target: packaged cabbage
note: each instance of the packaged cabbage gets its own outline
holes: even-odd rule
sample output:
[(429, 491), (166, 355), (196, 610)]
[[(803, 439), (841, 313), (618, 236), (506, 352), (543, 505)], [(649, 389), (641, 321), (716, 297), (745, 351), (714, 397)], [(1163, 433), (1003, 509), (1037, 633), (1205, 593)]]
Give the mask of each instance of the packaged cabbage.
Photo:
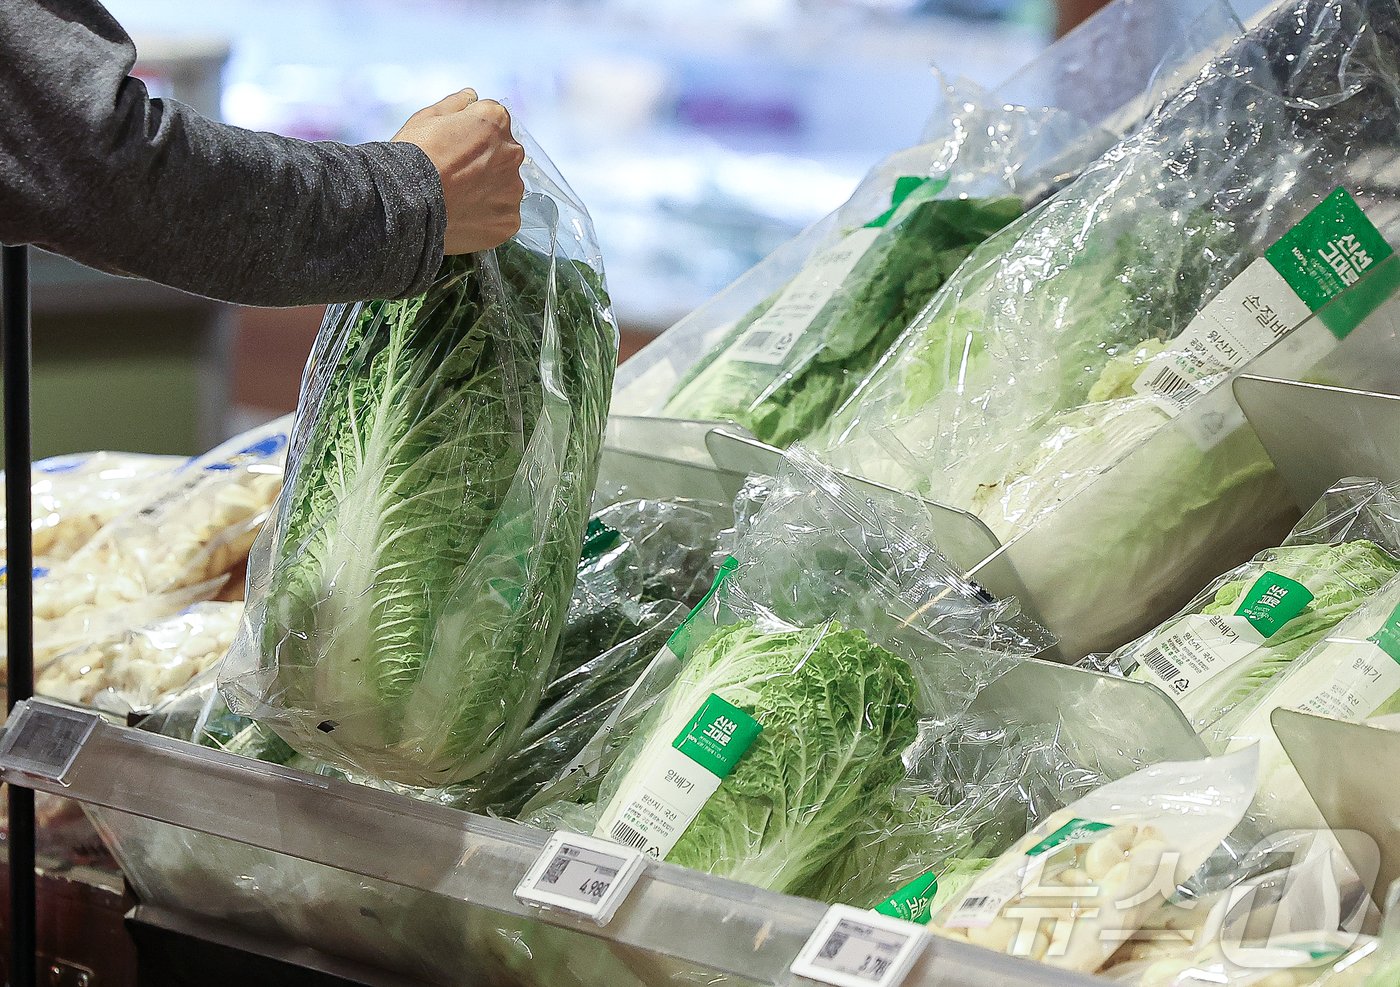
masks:
[(1337, 484), (1311, 508), (1281, 547), (1268, 549), (1207, 585), (1179, 615), (1111, 655), (1111, 661), (1132, 677), (1157, 684), (1175, 700), (1199, 733), (1251, 696), (1400, 573), (1400, 491), (1374, 480), (1348, 479)]
[(1043, 632), (1020, 617), (1014, 603), (998, 603), (959, 576), (922, 538), (929, 525), (917, 504), (894, 494), (886, 505), (853, 493), (838, 476), (795, 453), (771, 483), (759, 514), (747, 521), (711, 592), (669, 640), (611, 719), (559, 781), (527, 806), (525, 819), (537, 825), (583, 827), (677, 863), (777, 890), (792, 891), (812, 880), (861, 829), (863, 817), (905, 777), (902, 754), (916, 736), (916, 721), (923, 712), (963, 710), (980, 685), (1020, 658), (1044, 647)]
[[(796, 886), (832, 859), (871, 798), (892, 786), (903, 774), (900, 754), (916, 735), (915, 684), (907, 662), (871, 642), (864, 633), (832, 622), (809, 628), (760, 627), (751, 620), (721, 628), (685, 660), (678, 677), (641, 730), (647, 742), (625, 762), (595, 832), (647, 850), (671, 862), (780, 891)], [(651, 807), (660, 802), (679, 811), (679, 826)]]
[(1286, 670), (1210, 727), (1205, 738), (1215, 749), (1231, 751), (1257, 743), (1260, 749), (1261, 783), (1251, 814), (1265, 829), (1322, 828), (1326, 822), (1274, 732), (1270, 717), (1275, 709), (1299, 709), (1319, 715), (1355, 722), (1400, 711), (1400, 580), (1392, 579), (1303, 655), (1293, 660)]
[[(1386, 257), (1397, 229), (1381, 188), (1353, 150), (1400, 126), (1400, 90), (1391, 81), (1400, 53), (1400, 15), (1380, 1), (1291, 0), (1271, 12), (1158, 108), (1146, 123), (1050, 199), (977, 248), (813, 442), (835, 466), (976, 513), (1005, 544), (1043, 526), (1076, 500), (1098, 501), (1052, 539), (1010, 551), (1035, 609), (1059, 637), (1067, 657), (1113, 649), (1180, 607), (1191, 587), (1177, 581), (1201, 570), (1204, 552), (1239, 560), (1278, 539), (1293, 510), (1269, 460), (1220, 385)], [(1317, 353), (1301, 346), (1283, 373), (1307, 374)], [(1168, 430), (1148, 460), (1134, 455)]]
[(975, 246), (1021, 213), (1019, 198), (939, 199), (949, 181), (905, 176), (896, 180), (889, 210), (814, 254), (785, 287), (747, 313), (675, 389), (661, 413), (674, 418), (734, 421), (765, 442), (784, 448), (820, 427)]
[(327, 314), (303, 382), (288, 486), (251, 562), (248, 616), (220, 679), (232, 708), (269, 724), (301, 752), (386, 781), (433, 787), (478, 777), (513, 751), (549, 677), (575, 578), (606, 419), (617, 341), (588, 214), (538, 154), (524, 165), (527, 188), (521, 233), (496, 250), (446, 260), (433, 286), (417, 299), (334, 307)]

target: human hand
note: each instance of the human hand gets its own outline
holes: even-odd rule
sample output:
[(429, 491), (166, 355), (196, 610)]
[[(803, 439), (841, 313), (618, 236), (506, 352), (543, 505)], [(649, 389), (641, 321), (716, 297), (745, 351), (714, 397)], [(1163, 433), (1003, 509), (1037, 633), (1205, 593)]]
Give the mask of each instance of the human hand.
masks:
[(447, 223), (444, 248), (447, 255), (463, 254), (499, 246), (520, 230), (521, 204), (525, 190), (520, 170), (526, 156), (523, 147), (512, 137), (509, 112), (495, 100), (479, 100), (474, 90), (466, 89), (412, 115), (392, 140), (412, 143), (421, 148), (439, 171), (446, 205)]

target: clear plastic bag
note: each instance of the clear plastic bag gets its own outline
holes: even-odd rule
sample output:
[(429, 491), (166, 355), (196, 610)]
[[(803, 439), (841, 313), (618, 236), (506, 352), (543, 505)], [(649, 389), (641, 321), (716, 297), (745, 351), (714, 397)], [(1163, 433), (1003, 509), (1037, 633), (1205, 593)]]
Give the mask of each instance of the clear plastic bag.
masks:
[(1121, 0), (989, 92), (963, 79), (945, 85), (919, 144), (893, 155), (873, 168), (846, 204), (787, 243), (624, 365), (619, 371), (615, 407), (619, 413), (736, 421), (764, 441), (785, 448), (822, 424), (975, 245), (1090, 162), (1144, 112), (1134, 99), (1176, 77), (1200, 48), (1237, 29), (1227, 4), (1212, 0), (1191, 0), (1154, 8), (1140, 0)]
[[(1400, 54), (1400, 27), (1393, 7), (1380, 1), (1289, 0), (1214, 59), (1134, 132), (1056, 195), (974, 251), (814, 443), (836, 466), (976, 513), (1003, 543), (1025, 534), (1097, 485), (1096, 524), (1065, 535), (1045, 558), (1021, 559), (1017, 567), (1031, 594), (1066, 604), (1063, 614), (1035, 601), (1071, 658), (1121, 645), (1118, 628), (1162, 619), (1158, 612), (1100, 615), (1072, 609), (1075, 598), (1094, 599), (1095, 578), (1133, 586), (1140, 607), (1180, 600), (1163, 587), (1196, 564), (1202, 552), (1247, 545), (1249, 552), (1292, 508), (1261, 447), (1233, 409), (1148, 463), (1130, 456), (1188, 405), (1206, 395), (1390, 251), (1383, 238), (1400, 235), (1388, 192), (1356, 150), (1400, 125), (1400, 92), (1392, 68)], [(1305, 259), (1345, 239), (1355, 264), (1336, 254), (1341, 270), (1289, 269), (1294, 246)], [(1116, 482), (1095, 482), (1121, 464), (1134, 466)], [(1299, 352), (1293, 371), (1306, 374), (1315, 355)]]
[[(597, 802), (590, 808), (533, 803), (528, 817), (541, 824), (591, 825), (598, 834), (633, 843), (666, 860), (776, 890), (793, 890), (811, 879), (847, 842), (873, 798), (886, 796), (905, 774), (901, 754), (916, 737), (919, 711), (964, 709), (978, 687), (1020, 658), (1045, 646), (1043, 631), (1019, 616), (1014, 604), (997, 604), (958, 575), (919, 535), (928, 529), (917, 505), (894, 496), (886, 506), (856, 497), (838, 477), (797, 453), (774, 480), (761, 511), (745, 526), (712, 592), (673, 636), (618, 711), (618, 717), (589, 745), (597, 763), (571, 777), (594, 778), (603, 767)], [(659, 787), (685, 821), (673, 823), (643, 811), (640, 791)]]
[(435, 786), (479, 776), (511, 753), (547, 682), (574, 581), (606, 418), (617, 340), (588, 213), (543, 158), (534, 151), (524, 169), (527, 187), (521, 232), (499, 249), (447, 260), (430, 290), (413, 300), (339, 306), (328, 311), (303, 383), (286, 491), (251, 560), (247, 618), (221, 678), (231, 707), (272, 725), (298, 750), (390, 782)]
[(1094, 973), (1195, 871), (1242, 818), (1256, 789), (1257, 755), (1253, 750), (1195, 762), (1162, 762), (1105, 785), (1042, 820), (933, 919), (940, 934), (1066, 969)]
[(1233, 750), (1256, 743), (1260, 746), (1261, 776), (1259, 793), (1250, 814), (1265, 831), (1282, 828), (1323, 828), (1324, 819), (1274, 732), (1270, 718), (1275, 709), (1298, 709), (1351, 722), (1400, 712), (1400, 580), (1391, 580), (1324, 638), (1229, 713), (1218, 720), (1203, 736), (1215, 750)]
[(175, 693), (223, 659), (233, 641), (243, 609), (242, 602), (199, 602), (174, 616), (136, 628), (117, 637), (98, 641), (61, 654), (37, 671), (35, 689), (38, 694), (68, 702), (99, 707), (123, 713), (148, 710)]
[[(1286, 831), (1264, 838), (1241, 857), (1225, 890), (1197, 897), (1180, 893), (1145, 924), (1139, 934), (1116, 951), (1104, 973), (1115, 982), (1150, 985), (1227, 984), (1242, 987), (1254, 983), (1309, 984), (1328, 971), (1342, 968), (1374, 949), (1374, 940), (1359, 931), (1376, 913), (1369, 894), (1375, 877), (1375, 847), (1348, 839), (1348, 850), (1328, 830), (1316, 831)], [(1350, 853), (1371, 858), (1364, 878), (1352, 864)]]
[(183, 590), (224, 579), (243, 566), (252, 543), (281, 487), (290, 419), (284, 418), (237, 436), (208, 453), (189, 461), (162, 481), (147, 488), (147, 497), (113, 520), (69, 558), (52, 566), (34, 581), (34, 614), (37, 621), (71, 620), (89, 611), (105, 612), (165, 595), (178, 596)]
[(1200, 733), (1271, 680), (1400, 573), (1400, 487), (1389, 487), (1377, 480), (1349, 478), (1338, 483), (1313, 506), (1280, 547), (1267, 550), (1208, 584), (1181, 612), (1149, 634), (1116, 651), (1109, 660), (1132, 677), (1157, 684), (1176, 701)]
[[(184, 461), (177, 457), (108, 452), (94, 452), (48, 458), (34, 463), (31, 476), (33, 554), (40, 563), (48, 565), (67, 558), (89, 541), (103, 526), (143, 499), (151, 485), (174, 470)], [(0, 536), (4, 530), (4, 520), (0, 516)]]

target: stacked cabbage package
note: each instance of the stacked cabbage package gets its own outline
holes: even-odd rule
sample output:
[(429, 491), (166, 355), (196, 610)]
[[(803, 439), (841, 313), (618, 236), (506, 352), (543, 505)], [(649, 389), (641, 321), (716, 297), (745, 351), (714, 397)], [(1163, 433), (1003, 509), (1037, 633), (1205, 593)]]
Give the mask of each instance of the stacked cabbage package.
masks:
[(941, 934), (1058, 967), (1090, 973), (1099, 970), (1126, 939), (1134, 935), (1210, 855), (1242, 818), (1254, 793), (1257, 769), (1255, 751), (1242, 751), (1226, 757), (1190, 762), (1163, 762), (1107, 784), (1046, 817), (945, 906), (932, 922)]
[(1217, 750), (1233, 750), (1257, 743), (1261, 751), (1261, 781), (1259, 794), (1251, 813), (1265, 829), (1320, 827), (1324, 819), (1275, 734), (1270, 719), (1275, 709), (1300, 709), (1314, 714), (1355, 722), (1400, 711), (1400, 580), (1390, 580), (1336, 627), (1329, 634), (1209, 728), (1204, 737)]
[(446, 260), (429, 291), (413, 299), (338, 306), (328, 312), (303, 381), (287, 487), (250, 563), (248, 614), (221, 680), (232, 707), (273, 725), (298, 750), (391, 781), (432, 787), (481, 775), (512, 752), (548, 681), (574, 581), (597, 465), (616, 357), (617, 337), (588, 213), (536, 152), (524, 167), (527, 188), (521, 232), (498, 249)]
[(1157, 684), (1175, 700), (1200, 733), (1269, 682), (1400, 573), (1400, 486), (1387, 486), (1374, 479), (1347, 479), (1334, 486), (1310, 509), (1281, 546), (1260, 552), (1250, 561), (1213, 580), (1181, 612), (1150, 633), (1115, 652), (1111, 660), (1132, 677)]
[(947, 715), (964, 708), (979, 688), (1018, 658), (1044, 647), (1043, 631), (1021, 618), (1012, 604), (998, 604), (958, 577), (923, 537), (928, 524), (913, 502), (876, 504), (855, 496), (838, 477), (799, 455), (789, 460), (711, 591), (648, 669), (610, 726), (608, 747), (621, 753), (605, 769), (594, 805), (532, 805), (534, 822), (589, 826), (599, 835), (643, 848), (654, 857), (773, 890), (793, 891), (831, 863), (850, 838), (873, 799), (886, 794), (905, 776), (901, 753), (916, 739), (919, 715)]
[[(1226, 560), (1240, 559), (1280, 538), (1293, 510), (1268, 458), (1219, 385), (1390, 253), (1396, 215), (1365, 153), (1392, 140), (1400, 121), (1400, 9), (1383, 0), (1286, 0), (1163, 103), (1143, 126), (1090, 166), (1069, 186), (977, 249), (814, 442), (839, 467), (974, 513), (1003, 543), (1022, 537), (1011, 556), (1035, 606), (1069, 657), (1113, 649), (1178, 608)], [(1307, 373), (1318, 353), (1300, 346), (1288, 372)]]
[(1123, 108), (1150, 86), (1172, 77), (1190, 54), (1231, 29), (1228, 7), (1213, 0), (1186, 0), (1143, 16), (1141, 0), (1125, 0), (1082, 27), (990, 92), (963, 80), (947, 85), (919, 143), (877, 164), (844, 206), (795, 238), (662, 336), (620, 370), (614, 409), (621, 413), (735, 422), (766, 443), (785, 448), (820, 427), (975, 247), (1021, 214), (1026, 206), (1093, 160), (1132, 113)]
[(246, 432), (156, 478), (139, 484), (140, 493), (124, 500), (124, 509), (67, 558), (34, 572), (35, 660), (38, 667), (69, 650), (119, 638), (130, 631), (174, 614), (193, 603), (215, 598), (238, 581), (251, 545), (281, 486), (289, 420), (281, 419)]

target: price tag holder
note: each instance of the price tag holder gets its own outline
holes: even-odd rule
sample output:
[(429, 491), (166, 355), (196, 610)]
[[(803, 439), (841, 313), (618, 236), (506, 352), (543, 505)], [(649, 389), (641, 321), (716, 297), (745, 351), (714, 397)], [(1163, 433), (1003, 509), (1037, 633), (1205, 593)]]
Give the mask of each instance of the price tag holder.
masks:
[(0, 746), (0, 767), (66, 785), (66, 778), (83, 745), (95, 729), (100, 718), (95, 714), (44, 703), (38, 705), (28, 702), (8, 721)]
[(908, 973), (927, 941), (928, 933), (921, 925), (840, 904), (831, 906), (790, 968), (795, 975), (835, 987), (896, 987)]
[(567, 832), (555, 832), (516, 889), (515, 897), (526, 903), (566, 910), (586, 917), (603, 926), (610, 921), (637, 881), (645, 865), (646, 857), (638, 850), (601, 839)]

